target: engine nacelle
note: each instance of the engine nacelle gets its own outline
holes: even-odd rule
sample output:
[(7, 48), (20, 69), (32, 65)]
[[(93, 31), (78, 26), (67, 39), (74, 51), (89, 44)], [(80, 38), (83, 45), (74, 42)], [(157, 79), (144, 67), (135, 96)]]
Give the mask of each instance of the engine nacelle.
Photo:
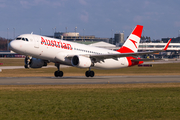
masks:
[(41, 68), (43, 66), (47, 66), (47, 63), (45, 62), (41, 59), (36, 58), (32, 58), (30, 61), (30, 67), (33, 68)]
[(71, 64), (76, 67), (83, 68), (89, 68), (92, 64), (91, 59), (87, 57), (81, 56), (80, 56), (74, 55), (76, 56), (73, 56), (71, 60)]
[(35, 68), (41, 68), (43, 66), (47, 66), (47, 62), (46, 62), (41, 59), (36, 58), (32, 58), (26, 57), (25, 60), (25, 68), (30, 68), (28, 67)]

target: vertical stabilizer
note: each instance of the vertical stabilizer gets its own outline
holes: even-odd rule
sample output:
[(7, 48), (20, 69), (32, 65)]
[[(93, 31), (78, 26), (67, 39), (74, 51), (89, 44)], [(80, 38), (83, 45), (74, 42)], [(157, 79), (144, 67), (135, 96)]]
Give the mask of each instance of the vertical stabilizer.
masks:
[(143, 28), (143, 26), (139, 25), (137, 25), (134, 29), (133, 31), (125, 42), (123, 46), (118, 50), (117, 51), (121, 53), (133, 53), (138, 51), (139, 43), (140, 41)]

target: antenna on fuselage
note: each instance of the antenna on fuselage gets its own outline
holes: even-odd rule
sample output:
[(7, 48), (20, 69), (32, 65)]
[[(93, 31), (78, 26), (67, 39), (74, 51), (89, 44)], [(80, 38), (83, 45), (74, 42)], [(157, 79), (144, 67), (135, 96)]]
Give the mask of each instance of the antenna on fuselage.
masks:
[(33, 32), (30, 33), (33, 34)]

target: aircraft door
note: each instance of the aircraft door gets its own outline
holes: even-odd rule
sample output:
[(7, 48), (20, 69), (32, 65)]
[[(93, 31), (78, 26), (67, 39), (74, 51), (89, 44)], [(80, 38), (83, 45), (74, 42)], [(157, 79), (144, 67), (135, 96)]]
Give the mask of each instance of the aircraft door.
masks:
[(34, 36), (34, 46), (35, 48), (39, 48), (40, 41), (38, 37)]

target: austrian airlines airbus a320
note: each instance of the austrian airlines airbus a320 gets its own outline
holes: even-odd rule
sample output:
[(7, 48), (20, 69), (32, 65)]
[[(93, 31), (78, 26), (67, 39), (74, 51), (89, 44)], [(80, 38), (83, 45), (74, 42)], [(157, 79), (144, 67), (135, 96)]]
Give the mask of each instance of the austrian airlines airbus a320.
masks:
[(18, 36), (15, 40), (11, 41), (9, 45), (10, 49), (19, 54), (26, 55), (25, 62), (25, 68), (42, 68), (40, 67), (45, 66), (50, 62), (54, 62), (58, 70), (53, 74), (57, 77), (62, 77), (63, 73), (60, 69), (60, 64), (72, 66), (80, 68), (88, 68), (90, 69), (84, 73), (88, 77), (92, 77), (95, 75), (94, 71), (91, 71), (91, 68), (106, 69), (116, 69), (128, 67), (140, 64), (149, 59), (141, 59), (136, 56), (155, 53), (166, 51), (168, 47), (171, 40), (171, 38), (168, 42), (164, 49), (163, 49), (159, 51), (147, 52), (138, 52), (138, 48), (143, 28), (143, 26), (139, 25), (137, 25), (125, 42), (124, 44), (119, 50), (115, 51), (110, 50), (91, 46), (87, 45), (80, 44), (68, 41), (37, 35), (31, 34), (25, 34)]

